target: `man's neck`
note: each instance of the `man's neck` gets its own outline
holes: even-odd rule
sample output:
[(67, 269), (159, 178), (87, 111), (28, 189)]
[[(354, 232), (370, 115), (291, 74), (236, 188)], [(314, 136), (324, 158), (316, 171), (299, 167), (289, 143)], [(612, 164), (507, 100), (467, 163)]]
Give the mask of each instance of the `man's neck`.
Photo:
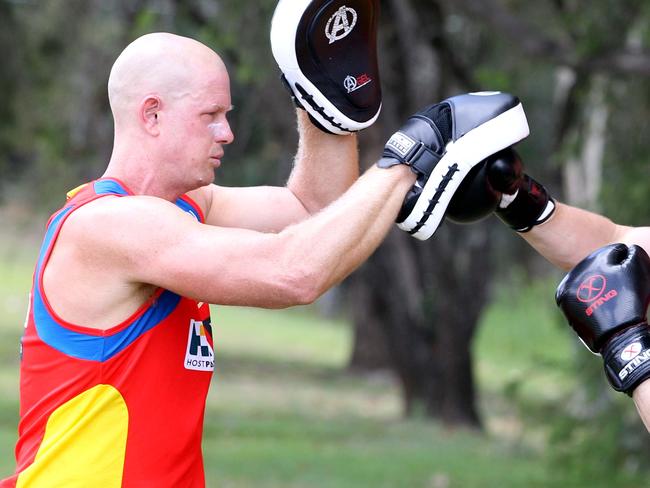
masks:
[(174, 186), (172, 181), (165, 176), (164, 165), (156, 163), (150, 156), (134, 151), (130, 152), (126, 155), (114, 151), (107, 167), (102, 177), (107, 178), (114, 178), (122, 182), (136, 195), (145, 195), (158, 197), (173, 202), (188, 190)]

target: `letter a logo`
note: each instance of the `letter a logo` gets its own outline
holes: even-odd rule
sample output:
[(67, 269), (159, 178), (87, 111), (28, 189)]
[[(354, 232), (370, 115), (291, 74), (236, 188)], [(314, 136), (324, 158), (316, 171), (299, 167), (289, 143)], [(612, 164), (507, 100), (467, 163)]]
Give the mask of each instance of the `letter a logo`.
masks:
[(328, 21), (326, 26), (325, 33), (331, 44), (344, 38), (352, 32), (357, 22), (357, 12), (353, 9), (342, 5), (337, 11)]

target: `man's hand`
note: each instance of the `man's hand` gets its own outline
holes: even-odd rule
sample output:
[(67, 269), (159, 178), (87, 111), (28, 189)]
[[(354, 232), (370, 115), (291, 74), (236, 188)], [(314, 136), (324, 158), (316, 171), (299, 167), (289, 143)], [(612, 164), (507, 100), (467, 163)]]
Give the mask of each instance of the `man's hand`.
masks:
[(407, 164), (417, 175), (417, 181), (406, 197), (397, 221), (399, 227), (420, 240), (428, 239), (437, 229), (457, 189), (466, 176), (485, 158), (525, 138), (529, 132), (527, 121), (521, 104), (517, 98), (509, 94), (497, 92), (483, 92), (455, 96), (428, 107), (412, 116), (401, 129), (392, 136), (385, 147), (382, 159), (378, 162), (378, 166), (386, 168), (397, 164)]
[(608, 380), (614, 389), (631, 395), (634, 389), (643, 381), (650, 378), (650, 329), (647, 322), (646, 312), (650, 299), (650, 258), (641, 247), (634, 245), (629, 247), (624, 244), (611, 244), (592, 253), (567, 274), (556, 290), (556, 302), (581, 340), (591, 351), (602, 355)]
[(379, 0), (280, 0), (274, 13), (271, 29), (271, 41), (273, 54), (283, 74), (282, 78), (297, 106), (306, 110), (314, 124), (325, 132), (346, 135), (366, 128), (374, 123), (381, 109), (381, 91), (376, 46), (379, 5)]

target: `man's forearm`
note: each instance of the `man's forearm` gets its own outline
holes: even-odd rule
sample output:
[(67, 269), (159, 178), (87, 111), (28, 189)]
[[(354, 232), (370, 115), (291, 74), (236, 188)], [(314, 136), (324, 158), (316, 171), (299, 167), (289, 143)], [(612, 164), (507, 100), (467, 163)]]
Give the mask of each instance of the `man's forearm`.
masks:
[(295, 267), (299, 269), (298, 275), (303, 278), (303, 288), (309, 289), (308, 301), (313, 300), (332, 286), (338, 283), (370, 256), (393, 226), (395, 218), (402, 204), (405, 194), (414, 183), (415, 175), (405, 165), (388, 169), (370, 168), (343, 196), (313, 218), (306, 220), (286, 229), (279, 236), (281, 240), (281, 256), (287, 261), (281, 267)]
[(359, 167), (357, 143), (357, 138), (355, 134), (343, 136), (327, 134), (314, 126), (310, 121), (306, 113), (302, 110), (297, 110), (298, 128), (300, 136), (298, 150), (292, 171), (288, 181), (287, 186), (296, 196), (310, 213), (315, 213), (333, 201), (345, 192), (359, 176)]
[(630, 228), (615, 224), (610, 220), (603, 216), (563, 204), (557, 203), (556, 211), (548, 221), (544, 223), (521, 235), (528, 243), (553, 264), (565, 270), (569, 270), (592, 251), (607, 244), (624, 240), (624, 235)]
[(635, 390), (633, 394), (633, 398), (637, 409), (642, 420), (648, 431), (650, 432), (650, 380), (647, 380), (640, 384)]

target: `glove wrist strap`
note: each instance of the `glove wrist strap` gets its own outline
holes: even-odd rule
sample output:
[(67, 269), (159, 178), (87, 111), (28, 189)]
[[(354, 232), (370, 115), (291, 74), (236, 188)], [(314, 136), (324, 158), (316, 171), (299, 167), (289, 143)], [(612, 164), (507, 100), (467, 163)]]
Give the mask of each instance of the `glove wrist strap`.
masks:
[(605, 371), (609, 382), (616, 391), (623, 392), (630, 396), (636, 387), (645, 380), (650, 378), (650, 328), (646, 322), (625, 329), (610, 340), (602, 351)]
[(548, 192), (545, 187), (527, 175), (524, 175), (524, 182), (514, 197), (508, 198), (505, 195), (502, 200), (502, 204), (497, 208), (496, 213), (506, 224), (516, 231), (522, 233), (530, 231), (533, 227), (546, 221), (551, 217), (555, 210), (555, 202)]

